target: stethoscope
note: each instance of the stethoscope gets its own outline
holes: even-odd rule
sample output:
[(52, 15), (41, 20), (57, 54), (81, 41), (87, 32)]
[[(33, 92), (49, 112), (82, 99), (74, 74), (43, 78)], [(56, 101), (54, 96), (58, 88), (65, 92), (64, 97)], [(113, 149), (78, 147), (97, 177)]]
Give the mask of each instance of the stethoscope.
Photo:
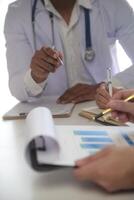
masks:
[[(84, 54), (85, 60), (90, 62), (94, 60), (95, 56), (95, 52), (93, 48), (92, 47), (91, 32), (90, 15), (90, 10), (86, 8), (84, 8), (85, 22), (85, 36), (86, 40), (85, 55)], [(51, 23), (52, 31), (52, 46), (55, 47), (55, 43), (54, 30), (54, 15), (53, 13), (49, 11), (49, 15)], [(34, 2), (32, 8), (32, 20), (33, 28), (34, 38), (35, 36), (35, 13), (38, 0), (34, 0)], [(41, 0), (42, 3), (45, 7), (45, 3), (44, 0)], [(35, 38), (34, 39), (35, 41)]]

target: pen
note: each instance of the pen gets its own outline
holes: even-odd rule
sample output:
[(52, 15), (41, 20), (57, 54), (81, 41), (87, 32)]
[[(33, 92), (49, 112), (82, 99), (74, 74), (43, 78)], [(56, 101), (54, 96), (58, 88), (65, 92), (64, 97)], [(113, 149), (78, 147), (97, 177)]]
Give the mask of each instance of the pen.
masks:
[[(61, 58), (59, 56), (58, 59), (59, 60), (61, 65), (65, 65), (64, 64)], [(56, 50), (55, 46), (52, 46), (52, 49), (55, 50)]]
[(64, 66), (64, 64), (61, 58), (59, 56), (58, 58), (60, 62), (62, 66), (63, 64)]
[(107, 68), (107, 85), (109, 94), (112, 98), (112, 75), (111, 68)]
[[(94, 117), (94, 121), (95, 120), (110, 112), (113, 110), (110, 108), (108, 109), (107, 109), (102, 112)], [(133, 99), (134, 99), (134, 94), (130, 96), (123, 101), (126, 102), (127, 102)]]

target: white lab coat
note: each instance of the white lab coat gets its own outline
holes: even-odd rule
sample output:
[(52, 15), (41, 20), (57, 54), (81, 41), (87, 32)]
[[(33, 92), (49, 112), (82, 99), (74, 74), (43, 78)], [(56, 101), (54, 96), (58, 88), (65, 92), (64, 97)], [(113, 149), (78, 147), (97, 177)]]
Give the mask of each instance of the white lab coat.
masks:
[[(84, 64), (85, 68), (85, 73), (90, 73), (94, 79), (94, 83), (98, 83), (106, 79), (106, 69), (108, 66), (112, 66), (113, 75), (119, 72), (119, 70), (116, 59), (115, 43), (118, 39), (121, 44), (132, 61), (134, 63), (134, 15), (132, 10), (125, 0), (91, 0), (92, 4), (91, 21), (91, 28), (92, 42), (93, 48), (96, 52), (96, 56), (93, 62), (89, 62), (85, 61), (84, 57), (85, 49), (85, 30), (84, 28), (81, 29), (81, 58)], [(32, 0), (20, 0), (11, 4), (9, 7), (5, 23), (5, 33), (7, 49), (7, 62), (9, 74), (9, 84), (12, 95), (21, 101), (26, 101), (30, 99), (29, 95), (25, 88), (24, 81), (24, 77), (26, 73), (29, 68), (32, 56), (35, 52), (33, 31), (31, 19), (31, 12)], [(36, 15), (39, 15), (36, 18), (36, 38), (37, 49), (39, 49), (43, 46), (49, 46), (51, 38), (51, 26), (49, 16), (43, 5), (41, 4), (40, 0), (38, 0), (36, 11)], [(60, 95), (68, 88), (66, 72), (64, 66), (62, 66), (54, 74), (50, 74), (48, 79), (46, 88), (43, 91), (41, 95)], [(62, 44), (60, 36), (55, 24), (55, 41), (57, 49), (63, 52)], [(84, 14), (82, 12), (80, 21), (82, 28), (84, 25)], [(124, 77), (123, 81), (128, 78), (129, 77)], [(134, 72), (134, 68), (130, 71)], [(56, 18), (55, 21), (56, 24)]]

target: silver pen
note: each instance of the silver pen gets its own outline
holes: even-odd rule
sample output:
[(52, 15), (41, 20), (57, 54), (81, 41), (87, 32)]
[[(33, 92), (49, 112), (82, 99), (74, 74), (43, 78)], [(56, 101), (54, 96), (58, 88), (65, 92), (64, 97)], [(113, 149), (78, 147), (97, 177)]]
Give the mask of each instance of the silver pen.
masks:
[[(58, 59), (59, 60), (61, 65), (65, 65), (64, 64), (61, 58), (59, 56)], [(55, 46), (52, 46), (52, 49), (55, 50), (56, 50)]]
[(107, 68), (107, 85), (109, 94), (112, 98), (112, 72), (111, 68)]

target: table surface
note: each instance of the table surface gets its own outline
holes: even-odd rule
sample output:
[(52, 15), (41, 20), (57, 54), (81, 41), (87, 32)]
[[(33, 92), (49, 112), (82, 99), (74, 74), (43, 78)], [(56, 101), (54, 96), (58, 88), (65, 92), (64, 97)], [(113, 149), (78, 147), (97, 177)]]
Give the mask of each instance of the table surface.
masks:
[[(74, 178), (73, 173), (73, 169), (65, 168), (59, 169), (49, 172), (37, 172), (30, 168), (25, 159), (25, 138), (26, 134), (25, 124), (25, 120), (7, 121), (2, 121), (1, 119), (0, 124), (0, 200), (63, 200), (103, 200), (107, 199), (112, 200), (134, 200), (134, 191), (114, 194), (109, 194), (102, 190), (96, 186), (90, 183), (83, 183), (79, 182)], [(77, 115), (82, 108), (91, 106), (95, 104), (92, 102), (86, 102), (76, 106), (70, 118), (55, 119), (55, 124), (60, 125), (93, 125), (94, 123)]]

